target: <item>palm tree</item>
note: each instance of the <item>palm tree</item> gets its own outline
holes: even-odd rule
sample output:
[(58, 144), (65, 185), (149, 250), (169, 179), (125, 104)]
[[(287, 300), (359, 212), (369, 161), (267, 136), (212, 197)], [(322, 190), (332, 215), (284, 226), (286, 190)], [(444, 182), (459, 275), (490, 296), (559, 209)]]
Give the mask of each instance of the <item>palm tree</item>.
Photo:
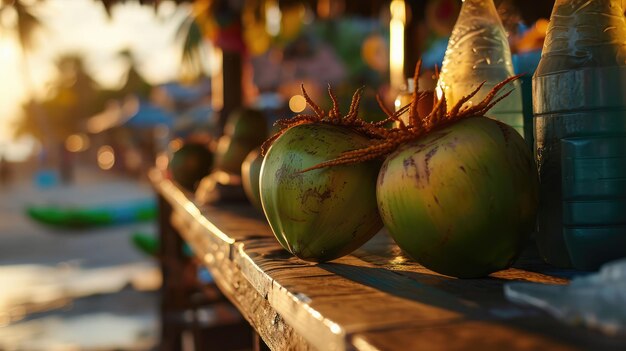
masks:
[[(26, 2), (22, 0), (0, 0), (0, 16), (2, 16), (7, 12), (13, 12), (14, 21), (7, 23), (0, 22), (1, 29), (16, 36), (21, 50), (22, 60), (21, 68), (22, 70), (23, 82), (26, 87), (27, 93), (31, 97), (30, 110), (43, 129), (47, 131), (49, 123), (45, 117), (45, 112), (37, 102), (34, 97), (35, 91), (28, 62), (28, 55), (34, 48), (34, 41), (35, 33), (40, 30), (43, 26), (34, 11), (35, 6), (46, 0), (37, 0)], [(49, 148), (51, 144), (49, 137), (44, 136), (43, 145)]]
[(3, 29), (16, 34), (21, 50), (23, 58), (23, 63), (22, 67), (25, 80), (24, 82), (32, 94), (33, 88), (28, 62), (28, 53), (34, 49), (34, 39), (35, 33), (43, 27), (43, 25), (34, 12), (34, 8), (37, 4), (46, 1), (42, 0), (29, 1), (28, 4), (21, 0), (0, 0), (0, 17), (5, 12), (13, 11), (15, 20), (10, 23), (6, 23), (0, 22), (0, 26), (9, 26), (1, 29)]
[(126, 76), (126, 81), (124, 85), (117, 93), (117, 98), (124, 98), (130, 94), (135, 95), (140, 98), (144, 99), (148, 97), (152, 88), (152, 87), (137, 70), (138, 63), (132, 53), (128, 48), (119, 52), (118, 56), (123, 59), (128, 66), (128, 70)]
[(0, 14), (6, 11), (13, 11), (15, 15), (15, 22), (7, 24), (13, 28), (7, 28), (10, 30), (14, 30), (18, 37), (22, 50), (27, 51), (31, 49), (33, 45), (33, 34), (41, 27), (41, 23), (33, 11), (34, 6), (38, 3), (45, 1), (43, 0), (37, 0), (28, 4), (24, 3), (23, 0), (0, 0)]
[(182, 22), (177, 31), (177, 36), (183, 44), (181, 59), (182, 68), (182, 72), (190, 77), (195, 78), (200, 77), (202, 69), (200, 50), (204, 40), (201, 26), (194, 16), (189, 16), (186, 20)]
[[(51, 84), (49, 96), (42, 101), (31, 98), (29, 102), (23, 106), (24, 115), (16, 125), (16, 134), (20, 135), (27, 134), (34, 136), (43, 142), (48, 142), (47, 146), (53, 146), (58, 154), (57, 162), (62, 181), (69, 182), (73, 177), (74, 164), (71, 156), (65, 147), (65, 141), (70, 135), (83, 131), (88, 118), (101, 110), (100, 97), (101, 91), (95, 82), (85, 70), (82, 55), (67, 53), (58, 58), (56, 63), (59, 74), (57, 79)], [(44, 117), (46, 124), (42, 125), (40, 117)]]

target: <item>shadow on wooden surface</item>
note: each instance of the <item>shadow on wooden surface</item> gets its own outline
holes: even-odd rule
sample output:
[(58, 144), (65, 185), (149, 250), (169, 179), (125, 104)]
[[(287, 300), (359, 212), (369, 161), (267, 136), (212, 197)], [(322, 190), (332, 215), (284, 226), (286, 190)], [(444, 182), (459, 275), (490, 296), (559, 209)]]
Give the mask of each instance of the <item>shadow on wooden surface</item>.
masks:
[[(542, 311), (531, 307), (513, 305), (505, 299), (502, 286), (510, 280), (492, 277), (480, 279), (458, 279), (431, 273), (422, 273), (381, 268), (351, 265), (340, 263), (325, 263), (318, 266), (326, 271), (397, 297), (458, 313), (464, 317), (449, 324), (461, 324), (464, 329), (466, 324), (487, 331), (488, 327), (495, 331), (498, 325), (516, 329), (524, 334), (533, 335), (550, 340), (561, 343), (565, 346), (588, 348), (596, 350), (616, 350), (623, 349), (626, 339), (613, 337), (605, 337), (597, 331), (582, 328), (568, 328)], [(441, 327), (440, 333), (452, 333), (456, 329), (446, 323), (446, 327)], [(440, 331), (432, 330), (435, 334)], [(406, 328), (414, 328), (407, 325)]]
[[(452, 294), (446, 292), (435, 287), (424, 284), (415, 279), (394, 272), (384, 268), (379, 268), (356, 266), (339, 263), (324, 263), (319, 265), (319, 267), (329, 272), (353, 281), (376, 289), (395, 296), (452, 311), (461, 314), (471, 316), (477, 315), (479, 310), (466, 300), (458, 298)], [(451, 278), (437, 277), (440, 279), (449, 279)]]

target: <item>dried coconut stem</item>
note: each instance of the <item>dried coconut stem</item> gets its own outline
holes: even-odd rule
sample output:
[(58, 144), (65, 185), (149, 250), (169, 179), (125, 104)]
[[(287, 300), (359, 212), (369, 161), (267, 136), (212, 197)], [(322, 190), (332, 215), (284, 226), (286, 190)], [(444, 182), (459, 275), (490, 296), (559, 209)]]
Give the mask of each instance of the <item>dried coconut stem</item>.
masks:
[[(509, 83), (518, 79), (521, 75), (516, 75), (506, 79), (495, 86), (480, 103), (474, 106), (463, 106), (466, 102), (476, 95), (484, 83), (480, 84), (474, 91), (464, 97), (447, 112), (447, 103), (444, 95), (436, 102), (431, 112), (426, 116), (420, 117), (417, 111), (417, 105), (422, 95), (415, 90), (409, 110), (409, 126), (404, 128), (400, 127), (386, 131), (387, 138), (375, 141), (374, 145), (360, 149), (345, 152), (335, 159), (327, 161), (300, 171), (303, 172), (333, 166), (357, 163), (367, 161), (387, 155), (403, 144), (419, 138), (427, 134), (432, 130), (469, 117), (482, 116), (492, 107), (510, 94), (511, 90), (498, 97), (500, 90)], [(402, 109), (391, 116), (388, 110), (382, 109), (391, 119), (395, 118)], [(417, 87), (417, 78), (419, 70), (419, 62), (415, 77)]]
[(301, 86), (302, 94), (306, 101), (313, 111), (314, 115), (302, 114), (291, 118), (279, 120), (274, 124), (282, 129), (265, 141), (261, 147), (262, 155), (265, 155), (272, 143), (286, 131), (290, 128), (304, 124), (310, 124), (319, 123), (346, 127), (361, 133), (372, 139), (384, 139), (388, 137), (388, 130), (384, 128), (382, 124), (366, 122), (359, 118), (358, 111), (362, 95), (364, 88), (362, 87), (356, 90), (353, 96), (348, 114), (342, 117), (339, 107), (338, 98), (330, 86), (328, 88), (328, 93), (332, 101), (332, 107), (327, 113), (322, 109), (311, 99), (303, 85)]
[[(433, 130), (468, 117), (482, 116), (497, 103), (509, 95), (512, 90), (498, 96), (502, 88), (523, 75), (516, 75), (506, 79), (494, 86), (481, 102), (473, 106), (468, 106), (464, 104), (477, 94), (484, 85), (484, 82), (469, 94), (461, 98), (448, 113), (445, 95), (440, 99), (434, 97), (435, 101), (433, 108), (427, 116), (420, 116), (417, 108), (420, 101), (426, 97), (426, 93), (418, 91), (418, 80), (421, 63), (421, 59), (417, 64), (414, 77), (415, 89), (410, 103), (393, 113), (386, 108), (379, 96), (376, 97), (380, 107), (387, 117), (384, 121), (376, 122), (366, 122), (358, 117), (358, 111), (364, 87), (357, 89), (353, 95), (348, 115), (341, 116), (337, 97), (329, 85), (328, 90), (333, 106), (327, 113), (311, 100), (303, 85), (301, 87), (304, 98), (313, 111), (313, 115), (302, 114), (288, 119), (282, 119), (274, 123), (282, 129), (264, 142), (262, 146), (262, 155), (265, 155), (271, 144), (287, 130), (299, 125), (319, 123), (346, 127), (363, 134), (372, 139), (372, 145), (359, 149), (347, 151), (336, 158), (305, 169), (301, 172), (333, 166), (357, 163), (372, 160), (387, 155), (403, 144), (419, 138), (427, 134)], [(390, 122), (399, 122), (399, 127), (387, 129), (383, 126)], [(401, 120), (400, 116), (409, 111), (408, 125)]]

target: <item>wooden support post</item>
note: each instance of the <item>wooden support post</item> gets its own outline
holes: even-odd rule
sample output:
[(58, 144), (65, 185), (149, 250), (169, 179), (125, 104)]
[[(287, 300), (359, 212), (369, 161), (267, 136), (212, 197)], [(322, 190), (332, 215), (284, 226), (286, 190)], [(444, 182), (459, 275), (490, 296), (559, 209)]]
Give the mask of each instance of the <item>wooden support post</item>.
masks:
[(184, 320), (183, 315), (186, 297), (182, 280), (184, 275), (183, 272), (185, 263), (182, 250), (183, 242), (181, 238), (172, 226), (170, 221), (172, 212), (172, 207), (160, 194), (158, 198), (159, 212), (159, 221), (158, 219), (160, 246), (159, 253), (161, 268), (163, 279), (160, 310), (161, 318), (161, 342), (160, 349), (164, 351), (177, 351), (182, 350), (182, 333), (184, 329)]
[(220, 128), (223, 129), (228, 115), (235, 109), (242, 106), (242, 57), (241, 53), (225, 51), (223, 53), (222, 65), (223, 73), (223, 106), (220, 115)]

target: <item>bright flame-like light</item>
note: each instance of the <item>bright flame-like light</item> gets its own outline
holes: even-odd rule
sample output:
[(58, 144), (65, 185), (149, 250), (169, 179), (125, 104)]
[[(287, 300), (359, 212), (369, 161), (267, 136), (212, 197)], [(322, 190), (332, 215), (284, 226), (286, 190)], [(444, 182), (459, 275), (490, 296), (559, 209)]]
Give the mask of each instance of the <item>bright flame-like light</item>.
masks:
[(406, 9), (404, 0), (393, 0), (390, 5), (390, 10), (392, 18), (397, 19), (405, 23), (406, 19)]
[(406, 18), (406, 8), (403, 0), (393, 0), (390, 5), (391, 18), (390, 23), (390, 80), (391, 86), (399, 90), (404, 85), (404, 34)]
[(290, 110), (296, 113), (299, 113), (303, 111), (306, 107), (306, 101), (303, 95), (295, 95), (290, 98), (289, 102), (289, 106)]
[(265, 6), (266, 26), (266, 31), (272, 36), (277, 36), (280, 32), (282, 15), (277, 1), (267, 1)]
[(107, 145), (99, 147), (97, 154), (97, 161), (100, 168), (104, 170), (109, 170), (114, 166), (115, 162), (115, 156), (114, 151), (112, 147)]

